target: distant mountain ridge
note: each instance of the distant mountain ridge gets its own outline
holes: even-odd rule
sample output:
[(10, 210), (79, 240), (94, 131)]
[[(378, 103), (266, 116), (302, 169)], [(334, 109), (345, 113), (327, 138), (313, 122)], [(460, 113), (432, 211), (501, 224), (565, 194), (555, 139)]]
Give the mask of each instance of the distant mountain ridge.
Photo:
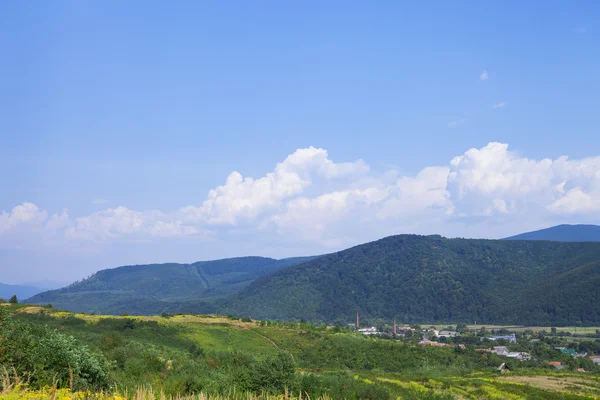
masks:
[[(489, 240), (479, 239), (448, 239), (441, 236), (396, 235), (328, 255), (277, 260), (263, 257), (244, 257), (184, 264), (160, 264), (128, 266), (100, 271), (89, 278), (62, 289), (41, 293), (25, 301), (35, 304), (51, 303), (56, 307), (79, 312), (114, 314), (207, 313), (231, 314), (261, 319), (302, 319), (329, 322), (349, 322), (357, 311), (365, 317), (393, 319), (410, 323), (449, 323), (478, 321), (485, 324), (500, 323), (547, 326), (583, 324), (598, 326), (600, 320), (600, 258), (600, 243), (582, 241), (582, 236), (576, 236), (569, 225), (550, 228), (554, 235), (536, 239)], [(577, 242), (558, 242), (556, 232), (568, 233), (568, 238)]]
[(600, 226), (596, 225), (587, 225), (583, 224), (575, 225), (570, 225), (564, 224), (548, 228), (520, 234), (502, 239), (505, 240), (544, 240), (564, 242), (600, 242)]
[(262, 319), (307, 319), (312, 320), (350, 322), (356, 312), (368, 317), (391, 319), (411, 323), (446, 323), (455, 322), (502, 323), (546, 326), (583, 324), (596, 325), (600, 323), (600, 249), (600, 243), (569, 243), (542, 241), (512, 240), (449, 239), (438, 236), (397, 235), (354, 247), (261, 277), (235, 296), (222, 312)]
[(0, 283), (0, 298), (1, 298), (7, 301), (15, 294), (19, 300), (25, 299), (47, 290), (42, 288), (30, 286), (22, 285), (12, 285)]
[(243, 289), (255, 279), (280, 269), (314, 259), (316, 257), (301, 257), (278, 260), (264, 257), (242, 257), (218, 260), (197, 262), (192, 264), (179, 264), (175, 263), (125, 266), (99, 271), (90, 277), (61, 289), (49, 291), (37, 294), (26, 301), (32, 304), (45, 304), (50, 303), (57, 307), (76, 312), (121, 314), (125, 312), (138, 315), (159, 314), (163, 312), (174, 312), (207, 313), (215, 311), (224, 298)]

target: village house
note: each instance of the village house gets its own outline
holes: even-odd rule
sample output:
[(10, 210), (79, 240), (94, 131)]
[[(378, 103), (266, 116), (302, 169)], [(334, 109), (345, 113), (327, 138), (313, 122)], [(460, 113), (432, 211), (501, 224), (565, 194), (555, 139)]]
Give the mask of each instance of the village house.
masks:
[(531, 360), (531, 356), (529, 353), (525, 352), (510, 352), (505, 356), (512, 358), (514, 358), (518, 360), (523, 361)]
[(358, 332), (365, 335), (381, 335), (382, 333), (378, 331), (376, 327), (369, 327), (371, 328), (366, 328), (358, 329), (357, 332)]
[(442, 343), (425, 339), (418, 342), (419, 345), (422, 346), (443, 347), (458, 347), (462, 349), (466, 348), (464, 344), (458, 344), (460, 345), (452, 344)]
[(517, 339), (514, 333), (510, 335), (499, 336), (495, 336), (483, 337), (482, 336), (481, 341), (488, 340), (492, 341), (505, 340), (509, 342), (510, 343), (517, 343)]
[(553, 367), (558, 370), (561, 370), (566, 367), (560, 362), (556, 361), (553, 361), (548, 363)]
[(481, 348), (476, 349), (476, 351), (484, 351), (493, 353), (498, 355), (513, 358), (522, 361), (531, 360), (531, 355), (526, 352), (510, 352), (506, 346), (495, 346), (491, 349)]
[(496, 355), (507, 356), (509, 353), (508, 348), (505, 346), (494, 346), (491, 351), (493, 353), (498, 354)]
[(502, 363), (497, 369), (497, 371), (501, 373), (505, 373), (510, 372), (510, 368), (505, 364), (507, 363)]
[(442, 330), (437, 334), (438, 337), (453, 338), (459, 335), (458, 332), (454, 331)]
[(600, 364), (600, 355), (596, 355), (594, 356), (589, 356), (589, 357), (594, 363), (599, 364)]

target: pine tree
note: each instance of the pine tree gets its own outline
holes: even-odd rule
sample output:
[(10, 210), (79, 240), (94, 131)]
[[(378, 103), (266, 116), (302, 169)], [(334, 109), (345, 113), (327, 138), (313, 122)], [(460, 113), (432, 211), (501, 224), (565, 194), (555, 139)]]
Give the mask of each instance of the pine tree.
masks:
[(14, 304), (18, 304), (18, 300), (16, 295), (14, 295), (9, 299), (9, 303)]

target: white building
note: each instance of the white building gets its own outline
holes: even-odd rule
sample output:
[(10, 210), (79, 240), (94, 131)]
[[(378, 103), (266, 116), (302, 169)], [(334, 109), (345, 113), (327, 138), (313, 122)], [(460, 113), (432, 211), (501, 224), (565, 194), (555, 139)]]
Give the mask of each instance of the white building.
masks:
[(378, 335), (382, 333), (380, 332), (378, 332), (376, 327), (372, 327), (368, 328), (365, 328), (359, 329), (356, 331), (365, 335)]

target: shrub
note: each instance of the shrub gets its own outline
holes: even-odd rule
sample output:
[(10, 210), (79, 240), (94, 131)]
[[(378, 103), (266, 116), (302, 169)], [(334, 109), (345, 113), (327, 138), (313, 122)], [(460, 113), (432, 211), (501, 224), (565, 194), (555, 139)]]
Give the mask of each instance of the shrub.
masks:
[(85, 346), (79, 344), (72, 336), (68, 336), (51, 329), (19, 321), (14, 321), (0, 309), (0, 338), (2, 338), (0, 349), (0, 365), (10, 366), (18, 376), (27, 376), (33, 388), (39, 388), (56, 383), (59, 388), (73, 386), (78, 389), (102, 389), (107, 388), (109, 383), (108, 374), (109, 364), (100, 356), (93, 353)]
[(294, 382), (295, 364), (290, 355), (281, 351), (274, 357), (270, 357), (256, 364), (252, 373), (253, 380), (251, 389), (255, 392), (259, 393), (265, 391), (273, 393), (282, 393), (286, 388), (290, 388)]

